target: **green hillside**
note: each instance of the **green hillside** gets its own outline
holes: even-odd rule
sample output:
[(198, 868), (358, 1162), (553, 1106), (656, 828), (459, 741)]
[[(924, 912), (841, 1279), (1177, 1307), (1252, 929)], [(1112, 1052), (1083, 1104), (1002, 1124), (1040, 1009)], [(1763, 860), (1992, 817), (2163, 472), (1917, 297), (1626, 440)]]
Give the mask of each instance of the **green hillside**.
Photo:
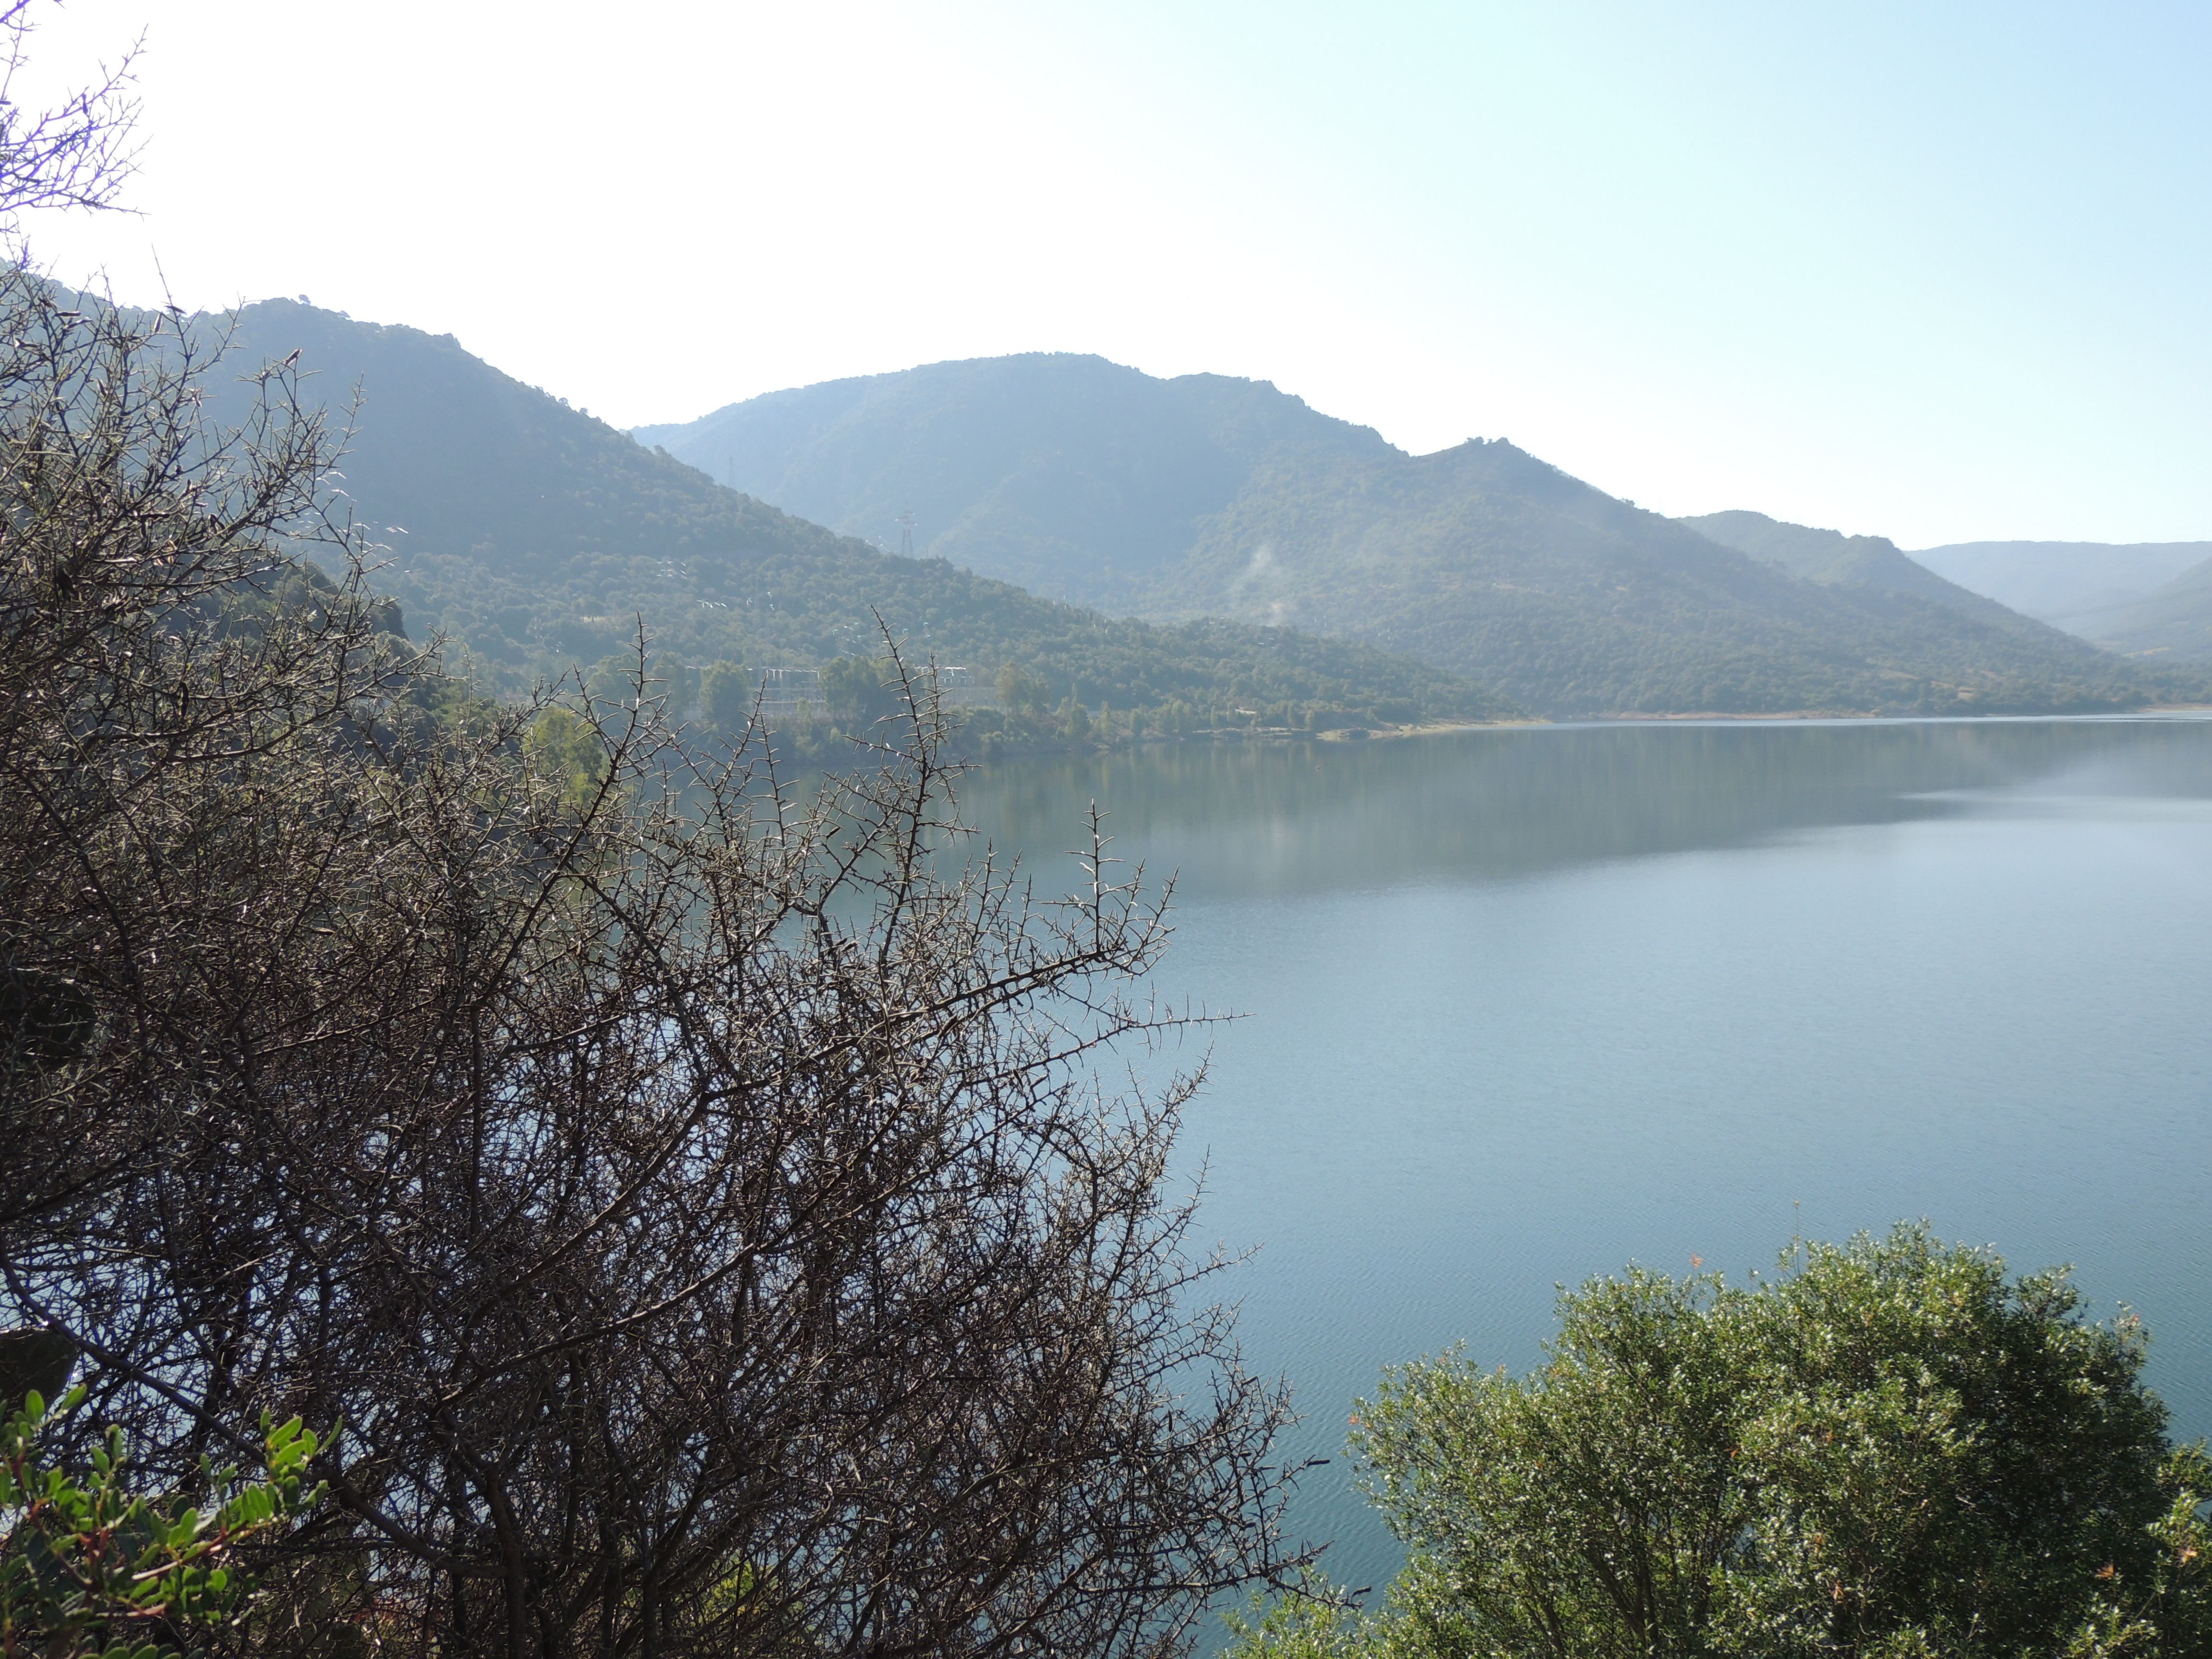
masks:
[(1267, 468), (1236, 507), (1213, 520), (1161, 599), (1360, 638), (1439, 664), (1478, 671), (1517, 701), (1547, 712), (1980, 712), (2110, 708), (2190, 693), (2197, 683), (2151, 675), (2051, 631), (1984, 620), (1917, 594), (1810, 582), (1595, 489), (1503, 441), (1471, 443), (1433, 455)]
[(1201, 374), (1164, 381), (1091, 355), (1030, 354), (939, 364), (765, 394), (682, 426), (641, 427), (634, 434), (756, 496), (834, 529), (898, 546), (902, 511), (914, 513), (916, 549), (1055, 597), (1128, 610), (1158, 573), (1194, 544), (1206, 520), (1235, 502), (1262, 459), (1282, 453), (1379, 458), (1395, 453), (1377, 433), (1321, 415), (1268, 384)]
[(1522, 705), (1552, 714), (1978, 711), (2106, 708), (2205, 695), (2200, 676), (2144, 670), (2039, 627), (1912, 567), (1893, 546), (1808, 550), (1751, 554), (1599, 492), (1501, 441), (1413, 457), (1267, 384), (1201, 375), (1161, 380), (1091, 357), (1038, 355), (939, 365), (758, 397), (682, 427), (641, 428), (639, 434), (791, 510), (858, 533), (890, 538), (902, 507), (915, 512), (918, 546), (988, 574), (1018, 578), (1036, 591), (1164, 619), (1218, 614), (1362, 641), (1494, 685)]
[(1157, 710), (1179, 702), (1199, 724), (1243, 708), (1261, 716), (1338, 715), (1338, 721), (1486, 717), (1506, 710), (1497, 696), (1447, 672), (1361, 646), (1212, 619), (1168, 627), (1107, 617), (929, 559), (897, 558), (718, 485), (698, 471), (489, 368), (447, 337), (362, 323), (287, 301), (248, 307), (238, 318), (237, 363), (241, 368), (299, 350), (321, 397), (342, 408), (357, 385), (364, 398), (341, 485), (388, 555), (376, 581), (401, 600), (416, 637), (438, 628), (465, 645), (488, 683), (511, 692), (572, 662), (587, 664), (626, 647), (641, 618), (659, 649), (683, 662), (806, 666), (879, 648), (876, 611), (913, 653), (969, 666), (988, 684), (1009, 664), (1024, 671), (1035, 702)]

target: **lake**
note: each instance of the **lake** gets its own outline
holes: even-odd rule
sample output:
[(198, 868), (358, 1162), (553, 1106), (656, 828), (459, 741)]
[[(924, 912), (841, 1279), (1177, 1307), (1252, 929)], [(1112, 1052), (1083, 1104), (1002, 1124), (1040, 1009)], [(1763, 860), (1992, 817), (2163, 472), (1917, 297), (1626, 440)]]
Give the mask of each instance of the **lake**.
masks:
[(2212, 720), (1619, 725), (1492, 729), (1389, 742), (1165, 746), (1097, 759), (1007, 763), (963, 781), (963, 816), (1051, 873), (1095, 798), (1122, 857), (1177, 876), (1175, 945), (1158, 977), (1163, 989), (1244, 1017), (1211, 1033), (1212, 1080), (1186, 1120), (1185, 1167), (1205, 1166), (1204, 1237), (1257, 1253), (1221, 1283), (1240, 1302), (1247, 1362), (1291, 1379), (1305, 1417), (1292, 1449), (1337, 1459), (1305, 1476), (1295, 1516), (1341, 1583), (1378, 1585), (1395, 1569), (1395, 1547), (1352, 1491), (1341, 1446), (1347, 1413), (1384, 1365), (1464, 1340), (1481, 1362), (1528, 1367), (1552, 1328), (1554, 1285), (1624, 1267), (1765, 1268), (1793, 1233), (1832, 1239), (1924, 1216), (1944, 1237), (1996, 1244), (2018, 1271), (2069, 1261), (2100, 1316), (2128, 1303), (2155, 1333), (2150, 1373), (2187, 1438), (2212, 1431)]

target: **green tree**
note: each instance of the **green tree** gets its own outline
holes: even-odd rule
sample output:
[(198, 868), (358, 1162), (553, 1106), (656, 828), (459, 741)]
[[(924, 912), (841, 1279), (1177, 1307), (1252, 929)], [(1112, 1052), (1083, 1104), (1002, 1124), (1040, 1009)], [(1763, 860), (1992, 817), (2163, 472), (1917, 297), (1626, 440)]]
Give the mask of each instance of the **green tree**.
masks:
[(589, 807), (601, 793), (608, 775), (609, 756), (597, 727), (569, 708), (556, 705), (544, 708), (529, 727), (524, 739), (525, 751), (533, 771), (573, 809)]
[(1479, 1368), (1460, 1351), (1389, 1371), (1376, 1401), (1361, 1403), (1352, 1434), (1367, 1489), (1413, 1554), (1383, 1616), (1304, 1615), (1248, 1630), (1248, 1654), (1364, 1650), (1539, 1659), (1656, 1656), (2202, 1655), (2212, 1650), (2212, 1540), (2204, 1521), (2212, 1475), (2202, 1447), (2170, 1444), (2165, 1407), (2140, 1381), (2147, 1338), (2136, 1319), (2090, 1323), (2063, 1271), (2011, 1279), (1993, 1251), (1940, 1245), (1922, 1225), (1876, 1239), (1792, 1246), (1778, 1276), (1744, 1285), (1634, 1271), (1565, 1293), (1547, 1363), (1526, 1377)]
[(652, 672), (659, 682), (671, 718), (679, 720), (688, 717), (696, 708), (700, 698), (702, 670), (665, 653), (655, 659)]
[(582, 677), (586, 691), (594, 699), (619, 704), (629, 702), (635, 698), (638, 658), (635, 648), (611, 653), (598, 659)]
[(851, 655), (834, 659), (821, 670), (821, 684), (830, 714), (851, 729), (856, 725), (863, 728), (898, 712), (904, 704), (896, 664), (871, 657)]
[[(44, 1399), (33, 1389), (0, 1425), (0, 1514), (9, 1524), (0, 1540), (0, 1651), (58, 1659), (120, 1655), (143, 1659), (198, 1651), (210, 1632), (252, 1607), (255, 1583), (238, 1564), (248, 1547), (289, 1530), (297, 1518), (322, 1503), (325, 1487), (307, 1487), (306, 1473), (319, 1443), (296, 1419), (262, 1429), (265, 1478), (248, 1480), (238, 1468), (203, 1467), (195, 1485), (204, 1496), (197, 1505), (175, 1494), (150, 1496), (136, 1490), (120, 1429), (110, 1427), (83, 1474), (51, 1465), (40, 1454), (40, 1440), (51, 1419)], [(87, 1392), (81, 1384), (61, 1402), (61, 1413), (80, 1407)]]
[(1050, 685), (1040, 674), (1010, 662), (1000, 668), (997, 679), (998, 697), (1002, 708), (1008, 713), (1030, 712), (1048, 707), (1051, 695)]
[(718, 731), (727, 732), (741, 730), (750, 712), (754, 699), (754, 678), (742, 663), (718, 659), (701, 673), (699, 696), (701, 715), (705, 723)]

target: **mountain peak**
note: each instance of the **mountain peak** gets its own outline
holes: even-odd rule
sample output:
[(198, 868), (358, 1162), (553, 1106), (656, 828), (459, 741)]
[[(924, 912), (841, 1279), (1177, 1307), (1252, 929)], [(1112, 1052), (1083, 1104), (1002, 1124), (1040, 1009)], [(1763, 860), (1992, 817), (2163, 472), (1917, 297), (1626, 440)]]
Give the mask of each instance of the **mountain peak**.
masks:
[(895, 546), (902, 510), (913, 511), (915, 549), (1059, 598), (1158, 619), (1222, 615), (1359, 639), (1497, 685), (1523, 705), (1557, 713), (1826, 711), (2001, 706), (2104, 706), (2136, 696), (2128, 669), (1918, 568), (1885, 539), (1808, 530), (1747, 513), (1680, 524), (1613, 496), (1500, 437), (1412, 457), (1370, 429), (1328, 416), (1267, 381), (1201, 374), (1163, 380), (1093, 356), (1029, 354), (954, 362), (758, 397), (688, 426), (638, 432), (749, 492), (837, 529)]

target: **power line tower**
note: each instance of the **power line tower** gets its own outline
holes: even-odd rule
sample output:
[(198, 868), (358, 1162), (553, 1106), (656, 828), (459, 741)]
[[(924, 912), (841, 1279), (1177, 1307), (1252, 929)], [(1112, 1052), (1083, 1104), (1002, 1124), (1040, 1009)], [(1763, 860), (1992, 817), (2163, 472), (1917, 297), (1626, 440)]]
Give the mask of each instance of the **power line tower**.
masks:
[(910, 558), (914, 556), (913, 531), (915, 520), (910, 507), (905, 507), (895, 520), (900, 526), (902, 532), (900, 551), (902, 556)]

